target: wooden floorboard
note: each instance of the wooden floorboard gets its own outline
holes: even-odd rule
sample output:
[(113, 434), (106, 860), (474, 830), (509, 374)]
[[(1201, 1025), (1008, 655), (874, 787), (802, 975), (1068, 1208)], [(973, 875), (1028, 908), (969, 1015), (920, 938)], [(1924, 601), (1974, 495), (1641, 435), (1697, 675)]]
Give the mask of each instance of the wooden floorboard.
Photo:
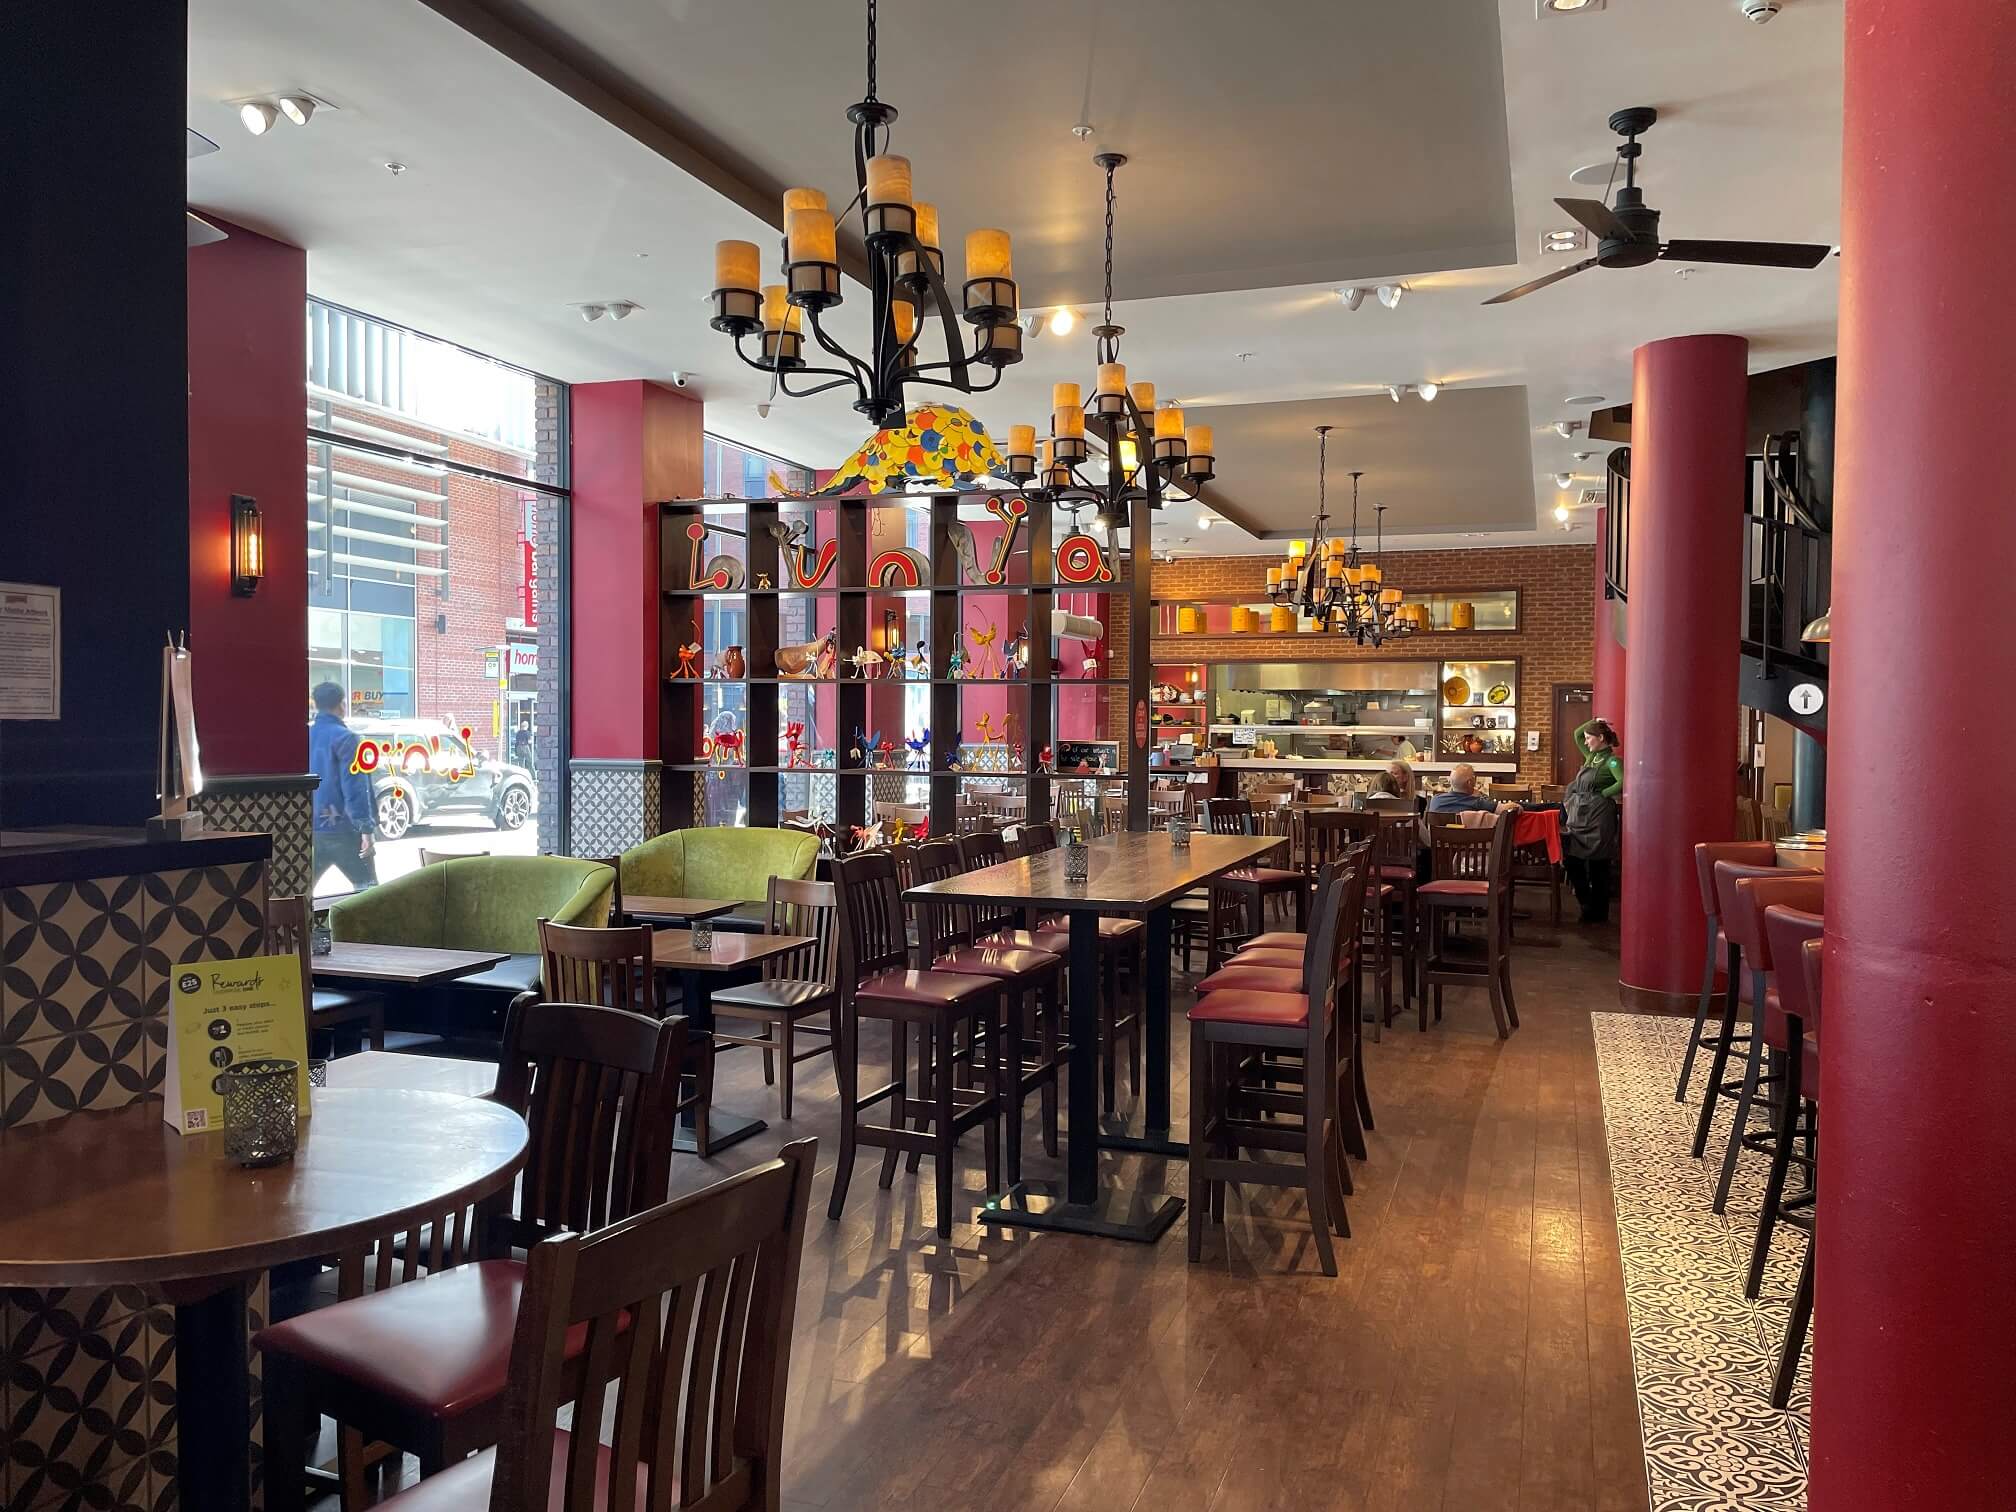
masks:
[[(1523, 1029), (1499, 1043), (1482, 993), (1450, 989), (1443, 1022), (1417, 1034), (1410, 1014), (1365, 1049), (1377, 1125), (1348, 1208), (1353, 1237), (1337, 1242), (1338, 1278), (1319, 1272), (1299, 1191), (1235, 1190), (1196, 1267), (1185, 1262), (1184, 1218), (1155, 1247), (984, 1229), (973, 1221), (982, 1186), (977, 1131), (960, 1173), (951, 1241), (937, 1239), (930, 1168), (877, 1190), (878, 1153), (862, 1155), (841, 1220), (825, 1218), (838, 1124), (832, 1079), (821, 1061), (799, 1067), (795, 1120), (780, 1124), (753, 1051), (725, 1054), (717, 1076), (717, 1105), (774, 1120), (769, 1131), (708, 1161), (679, 1157), (674, 1191), (689, 1191), (767, 1158), (787, 1139), (817, 1135), (821, 1152), (800, 1292), (787, 1421), (786, 1507), (796, 1512), (949, 1507), (1101, 1512), (1338, 1512), (1643, 1511), (1647, 1498), (1589, 1012), (1615, 1010), (1615, 933), (1567, 928), (1558, 948), (1518, 948), (1513, 969)], [(1182, 1165), (1133, 1157), (1120, 1170), (1135, 1185), (1183, 1191)], [(1034, 1178), (1060, 1172), (1036, 1140), (1032, 1107), (1024, 1164)], [(1180, 1123), (1187, 1105), (1179, 993), (1175, 1106)], [(864, 1049), (868, 1065), (884, 1059), (879, 1039)]]

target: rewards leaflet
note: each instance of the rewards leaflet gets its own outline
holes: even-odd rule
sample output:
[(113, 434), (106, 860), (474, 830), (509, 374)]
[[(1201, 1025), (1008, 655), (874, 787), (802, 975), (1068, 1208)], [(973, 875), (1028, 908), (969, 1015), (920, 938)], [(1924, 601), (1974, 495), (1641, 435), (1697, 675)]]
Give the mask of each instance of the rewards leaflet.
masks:
[(164, 1075), (164, 1118), (182, 1134), (211, 1132), (223, 1128), (222, 1071), (240, 1061), (290, 1059), (299, 1067), (298, 1090), (300, 1116), (309, 1116), (307, 1036), (299, 956), (290, 954), (185, 963), (173, 967), (166, 1068)]

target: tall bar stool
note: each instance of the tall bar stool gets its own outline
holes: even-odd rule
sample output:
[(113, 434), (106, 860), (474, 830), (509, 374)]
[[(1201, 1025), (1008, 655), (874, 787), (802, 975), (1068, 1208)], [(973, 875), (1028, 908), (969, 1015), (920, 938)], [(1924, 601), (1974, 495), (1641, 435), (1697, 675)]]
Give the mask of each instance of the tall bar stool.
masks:
[[(1277, 898), (1292, 899), (1296, 931), (1306, 931), (1307, 890), (1302, 873), (1293, 869), (1249, 864), (1227, 872), (1210, 885), (1233, 892), (1246, 902), (1253, 936), (1265, 931), (1267, 903)], [(1207, 825), (1212, 835), (1258, 835), (1254, 805), (1246, 799), (1212, 798), (1205, 803)]]
[[(1060, 1063), (1054, 1026), (1064, 999), (1064, 954), (977, 937), (976, 926), (982, 922), (980, 907), (933, 904), (924, 906), (917, 963), (925, 969), (988, 978), (1000, 983), (1003, 997), (997, 1073), (1007, 1127), (1007, 1180), (1012, 1184), (1021, 1180), (1022, 1109), (1027, 1093), (1048, 1086), (1054, 1096)], [(968, 858), (1000, 857), (999, 837), (975, 835), (923, 843), (917, 847), (917, 869), (923, 882), (943, 880), (973, 868)], [(920, 1077), (934, 1063), (939, 1073), (963, 1060), (977, 1063), (983, 1051), (995, 1052), (983, 1041), (997, 1032), (991, 1023), (969, 1041), (963, 1054), (936, 1047), (935, 1063), (926, 1043), (919, 1046)], [(1052, 1025), (1034, 1068), (1024, 1065), (1033, 1027), (1043, 1021)], [(1055, 1148), (1053, 1123), (1046, 1125), (1046, 1145)], [(1003, 919), (989, 913), (984, 922), (998, 925)], [(913, 1150), (910, 1169), (915, 1169), (918, 1156)]]
[[(1440, 1021), (1444, 985), (1485, 986), (1500, 1040), (1520, 1024), (1511, 983), (1512, 825), (1502, 822), (1485, 827), (1430, 826), (1432, 878), (1417, 887), (1419, 983), (1423, 992), (1418, 1028), (1425, 1033), (1431, 993), (1435, 1018)], [(1447, 926), (1455, 920), (1472, 920), (1482, 923), (1482, 963), (1450, 954)]]
[[(1788, 1404), (1811, 1319), (1814, 1295), (1814, 1268), (1818, 1229), (1809, 1228), (1809, 1238), (1780, 1350), (1770, 1397), (1773, 1406), (1783, 1409)], [(1818, 1014), (1822, 991), (1823, 942), (1817, 938), (1800, 942), (1797, 956), (1812, 1027), (1804, 1037), (1801, 1049), (1802, 1063), (1811, 1076), (1810, 1100), (1817, 1120), (1820, 1085), (1819, 1067)], [(1808, 1205), (1809, 1223), (1813, 1222), (1818, 1208)], [(1817, 1160), (1810, 1171), (1817, 1191)]]
[(1715, 1038), (1704, 1035), (1715, 978), (1728, 946), (1722, 930), (1714, 876), (1715, 865), (1722, 860), (1746, 866), (1767, 867), (1775, 865), (1775, 847), (1766, 841), (1700, 842), (1694, 846), (1694, 860), (1705, 919), (1706, 954), (1696, 1012), (1676, 1084), (1675, 1101), (1684, 1103), (1697, 1053), (1701, 1048), (1716, 1049)]
[[(1766, 1039), (1783, 1060), (1784, 1079), (1775, 1122), (1772, 1157), (1745, 1282), (1745, 1297), (1754, 1300), (1759, 1294), (1776, 1225), (1782, 1221), (1811, 1235), (1819, 1076), (1820, 1003), (1809, 992), (1803, 946), (1822, 939), (1824, 922), (1822, 914), (1779, 903), (1765, 908), (1765, 931), (1776, 965), (1776, 1005), (1766, 1010)], [(1804, 1191), (1787, 1199), (1784, 1189), (1791, 1165), (1799, 1163), (1807, 1178)]]
[(1723, 1099), (1740, 1095), (1742, 1077), (1729, 1078), (1726, 1070), (1731, 1053), (1741, 1053), (1747, 1058), (1751, 1035), (1747, 1028), (1739, 1028), (1739, 1005), (1751, 997), (1751, 987), (1742, 969), (1742, 948), (1727, 934), (1723, 912), (1721, 871), (1732, 868), (1733, 878), (1777, 876), (1774, 848), (1770, 863), (1760, 863), (1717, 859), (1710, 865), (1710, 895), (1716, 899), (1714, 937), (1725, 958), (1724, 968), (1726, 977), (1721, 1014), (1715, 1026), (1701, 1038), (1701, 1046), (1711, 1051), (1708, 1080), (1704, 1088), (1690, 1154), (1697, 1159), (1703, 1155), (1717, 1108)]
[[(828, 1212), (836, 1221), (843, 1210), (858, 1146), (865, 1143), (885, 1151), (878, 1186), (892, 1185), (898, 1153), (930, 1154), (935, 1163), (938, 1235), (950, 1237), (954, 1158), (960, 1136), (977, 1125), (983, 1130), (988, 1188), (1000, 1187), (1000, 981), (990, 977), (911, 967), (905, 913), (894, 860), (883, 852), (865, 852), (833, 862), (841, 936), (841, 1031), (835, 1061), (842, 1109), (839, 1148)], [(891, 1026), (890, 1081), (864, 1094), (859, 1088), (859, 1028), (862, 1018), (881, 1018)], [(960, 1026), (985, 1045), (992, 1062), (979, 1089), (958, 1089), (950, 1055)], [(930, 1067), (931, 1098), (911, 1097), (908, 1079), (908, 1031), (915, 1026), (941, 1054), (940, 1064)], [(890, 1105), (891, 1123), (871, 1124), (861, 1115), (884, 1101)], [(920, 925), (920, 939), (929, 939), (928, 925)]]
[(1379, 820), (1380, 828), (1374, 854), (1375, 874), (1380, 882), (1393, 890), (1388, 899), (1388, 927), (1400, 965), (1401, 1006), (1420, 995), (1413, 945), (1417, 928), (1416, 890), (1420, 880), (1421, 825), (1417, 816), (1409, 809), (1400, 813), (1370, 810)]
[[(1711, 1208), (1722, 1214), (1740, 1155), (1744, 1149), (1768, 1151), (1774, 1142), (1770, 1128), (1751, 1130), (1751, 1113), (1762, 1097), (1762, 1107), (1775, 1114), (1782, 1084), (1785, 1029), (1776, 991), (1774, 962), (1763, 918), (1764, 909), (1777, 904), (1821, 913), (1824, 903), (1824, 881), (1820, 874), (1793, 870), (1740, 868), (1724, 861), (1716, 866), (1717, 892), (1725, 934), (1747, 964), (1752, 1023), (1742, 1080)], [(1773, 1014), (1780, 1014), (1774, 1030)]]
[[(1344, 1184), (1349, 1178), (1338, 1125), (1352, 1101), (1344, 1086), (1339, 1022), (1341, 987), (1353, 975), (1367, 865), (1362, 859), (1329, 867), (1319, 885), (1300, 992), (1224, 988), (1203, 994), (1190, 1012), (1191, 1153), (1189, 1158), (1188, 1258), (1200, 1261), (1203, 1225), (1210, 1216), (1222, 1216), (1226, 1183), (1300, 1186), (1305, 1193), (1316, 1250), (1325, 1275), (1337, 1275), (1331, 1232), (1348, 1238)], [(1257, 1086), (1243, 1069), (1278, 1054), (1300, 1055), (1302, 1075), (1292, 1084), (1264, 1072)], [(1241, 1150), (1302, 1154), (1300, 1165), (1240, 1158)]]

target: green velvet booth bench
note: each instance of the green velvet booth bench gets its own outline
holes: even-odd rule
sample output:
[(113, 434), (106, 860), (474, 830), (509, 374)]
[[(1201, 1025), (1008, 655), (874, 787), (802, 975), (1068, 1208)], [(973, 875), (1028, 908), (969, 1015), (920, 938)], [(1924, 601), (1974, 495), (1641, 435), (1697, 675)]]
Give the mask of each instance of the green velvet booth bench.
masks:
[(609, 924), (615, 878), (606, 864), (558, 856), (474, 857), (440, 861), (334, 902), (328, 910), (332, 935), (337, 940), (508, 953), (509, 958), (488, 970), (463, 977), (432, 991), (404, 994), (388, 1007), (388, 1027), (440, 1037), (442, 1053), (494, 1053), (509, 1003), (519, 992), (540, 987), (541, 964), (538, 919), (597, 928)]
[(623, 896), (639, 895), (735, 900), (739, 907), (715, 922), (726, 927), (761, 928), (765, 920), (768, 881), (773, 875), (793, 880), (811, 879), (818, 861), (818, 839), (798, 830), (745, 827), (702, 827), (672, 831), (652, 838), (624, 852), (619, 859)]

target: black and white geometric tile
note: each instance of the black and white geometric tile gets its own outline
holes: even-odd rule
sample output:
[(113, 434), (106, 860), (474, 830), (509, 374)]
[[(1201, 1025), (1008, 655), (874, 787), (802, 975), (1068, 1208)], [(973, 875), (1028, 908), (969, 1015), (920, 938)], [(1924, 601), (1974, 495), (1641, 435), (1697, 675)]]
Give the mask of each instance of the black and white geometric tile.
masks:
[(1763, 1187), (1764, 1158), (1744, 1155), (1723, 1217), (1709, 1206), (1731, 1118), (1719, 1117), (1701, 1162), (1689, 1157), (1702, 1068), (1698, 1063), (1688, 1105), (1673, 1101), (1673, 1088), (1690, 1025), (1682, 1019), (1599, 1012), (1593, 1021), (1652, 1512), (1791, 1512), (1804, 1508), (1810, 1399), (1810, 1342), (1788, 1410), (1774, 1409), (1768, 1399), (1773, 1372), (1806, 1240), (1780, 1225), (1758, 1302), (1746, 1302), (1741, 1292)]
[(212, 829), (248, 833), (267, 833), (271, 836), (270, 887), (276, 895), (288, 896), (308, 893), (312, 887), (312, 798), (315, 780), (312, 776), (212, 777), (194, 801)]
[(569, 853), (583, 857), (615, 855), (658, 833), (662, 771), (658, 762), (576, 759), (570, 768)]

